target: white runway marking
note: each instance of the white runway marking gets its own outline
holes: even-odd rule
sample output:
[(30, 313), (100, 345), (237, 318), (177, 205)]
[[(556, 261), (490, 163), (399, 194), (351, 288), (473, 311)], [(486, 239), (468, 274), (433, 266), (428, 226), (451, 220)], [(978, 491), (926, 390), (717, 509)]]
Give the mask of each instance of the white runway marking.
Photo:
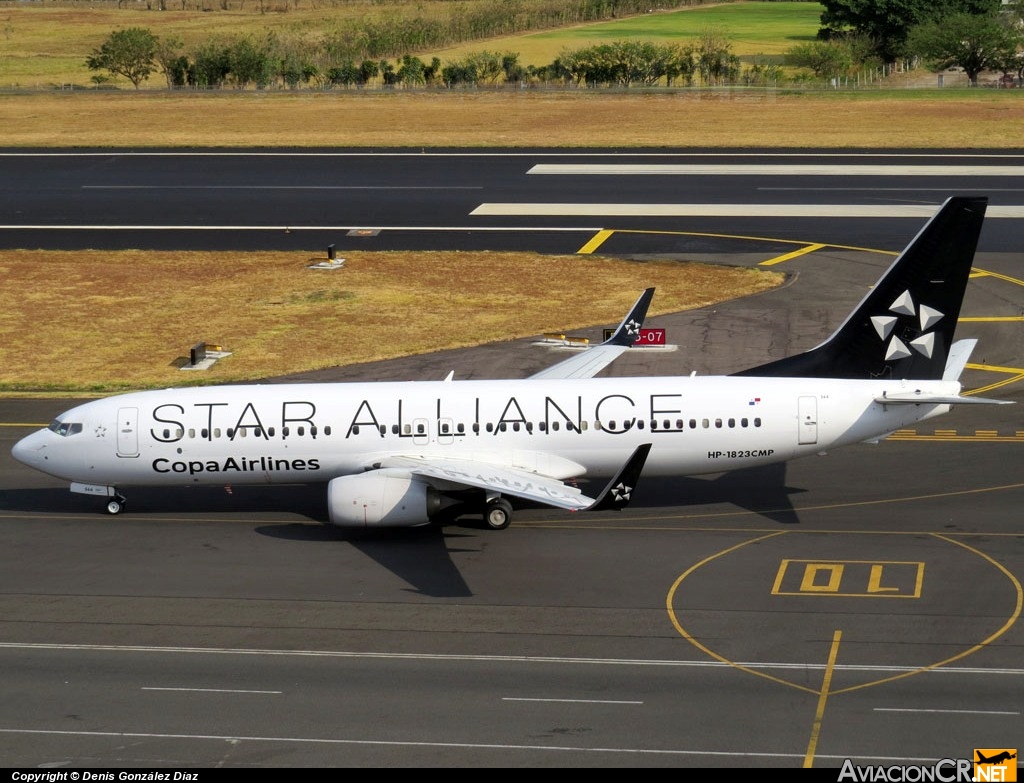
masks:
[[(935, 215), (938, 204), (863, 205), (788, 204), (624, 203), (497, 203), (482, 203), (470, 213), (476, 216), (587, 216), (654, 217), (771, 217), (790, 218), (809, 217), (832, 218), (906, 218), (927, 219)], [(986, 213), (987, 218), (1024, 218), (1024, 206), (989, 206)]]
[(718, 164), (537, 164), (527, 173), (543, 175), (703, 175), (782, 176), (920, 176), (967, 177), (986, 176), (995, 177), (1024, 176), (1024, 169), (1020, 166), (965, 165), (959, 166), (937, 165), (794, 164), (752, 164), (740, 163)]
[(52, 224), (8, 224), (0, 226), (0, 230), (61, 230), (180, 231), (266, 231), (273, 232), (296, 231), (329, 231), (336, 232), (359, 231), (370, 231), (449, 232), (537, 232), (546, 233), (575, 232), (597, 232), (603, 228), (594, 226), (562, 227), (548, 227), (510, 226), (504, 227), (482, 226), (383, 226), (361, 225), (184, 225), (70, 224), (66, 225)]
[[(153, 653), (194, 654), (314, 658), (458, 661), (529, 663), (552, 664), (675, 667), (719, 669), (733, 668), (734, 664), (705, 660), (635, 659), (541, 656), (362, 652), (338, 650), (299, 650), (163, 646), (0, 642), (0, 649), (90, 652)], [(931, 675), (998, 675), (1024, 676), (1024, 668), (991, 668), (946, 666), (927, 672)], [(808, 671), (825, 669), (825, 664), (798, 662), (740, 661), (735, 664), (752, 669)], [(837, 671), (883, 673), (920, 672), (920, 666), (854, 664), (838, 664), (833, 668)]]

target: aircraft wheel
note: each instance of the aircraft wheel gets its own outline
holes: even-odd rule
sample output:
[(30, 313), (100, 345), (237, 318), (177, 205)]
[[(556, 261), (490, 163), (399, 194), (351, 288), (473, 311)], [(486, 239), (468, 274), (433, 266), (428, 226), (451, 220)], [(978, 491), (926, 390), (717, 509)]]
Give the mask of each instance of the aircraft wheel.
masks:
[(121, 497), (117, 497), (108, 501), (106, 508), (109, 515), (118, 515), (124, 508), (125, 499)]
[(501, 530), (507, 528), (511, 522), (512, 516), (512, 506), (508, 501), (502, 498), (497, 498), (487, 504), (484, 514), (484, 520), (488, 527), (493, 530)]

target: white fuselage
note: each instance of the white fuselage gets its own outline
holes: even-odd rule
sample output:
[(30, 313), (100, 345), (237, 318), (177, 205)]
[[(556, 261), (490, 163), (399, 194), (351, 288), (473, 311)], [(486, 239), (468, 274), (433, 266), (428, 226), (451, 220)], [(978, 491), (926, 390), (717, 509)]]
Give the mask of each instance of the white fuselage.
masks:
[(115, 486), (319, 482), (367, 470), (384, 457), (403, 456), (458, 458), (518, 468), (560, 479), (612, 475), (639, 444), (652, 444), (643, 475), (679, 475), (711, 473), (787, 460), (843, 445), (873, 439), (950, 409), (948, 404), (881, 405), (876, 397), (922, 389), (934, 394), (958, 395), (960, 383), (937, 381), (872, 381), (739, 377), (642, 377), (569, 380), (520, 380), (250, 385), (144, 391), (86, 403), (63, 414), (51, 427), (28, 436), (15, 446), (16, 459), (66, 481)]

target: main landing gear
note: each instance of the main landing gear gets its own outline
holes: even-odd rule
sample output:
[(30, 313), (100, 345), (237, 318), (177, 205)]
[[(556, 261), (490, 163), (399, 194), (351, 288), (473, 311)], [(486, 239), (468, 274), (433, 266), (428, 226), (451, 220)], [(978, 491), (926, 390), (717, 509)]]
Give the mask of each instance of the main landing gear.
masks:
[(107, 513), (111, 515), (116, 515), (123, 511), (126, 502), (126, 498), (120, 494), (116, 494), (107, 501), (106, 508)]
[(502, 530), (506, 528), (510, 525), (512, 517), (512, 505), (502, 497), (497, 497), (487, 501), (483, 516), (485, 524), (492, 530)]

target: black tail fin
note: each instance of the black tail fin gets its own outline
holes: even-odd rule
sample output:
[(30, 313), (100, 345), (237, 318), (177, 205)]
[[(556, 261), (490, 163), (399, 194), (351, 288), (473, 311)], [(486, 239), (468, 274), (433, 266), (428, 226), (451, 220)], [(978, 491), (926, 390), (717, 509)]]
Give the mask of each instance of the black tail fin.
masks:
[(740, 376), (849, 378), (854, 379), (876, 378), (934, 380), (942, 378), (987, 207), (987, 197), (950, 197), (893, 263), (871, 291), (833, 335), (822, 344), (804, 353), (736, 373)]

